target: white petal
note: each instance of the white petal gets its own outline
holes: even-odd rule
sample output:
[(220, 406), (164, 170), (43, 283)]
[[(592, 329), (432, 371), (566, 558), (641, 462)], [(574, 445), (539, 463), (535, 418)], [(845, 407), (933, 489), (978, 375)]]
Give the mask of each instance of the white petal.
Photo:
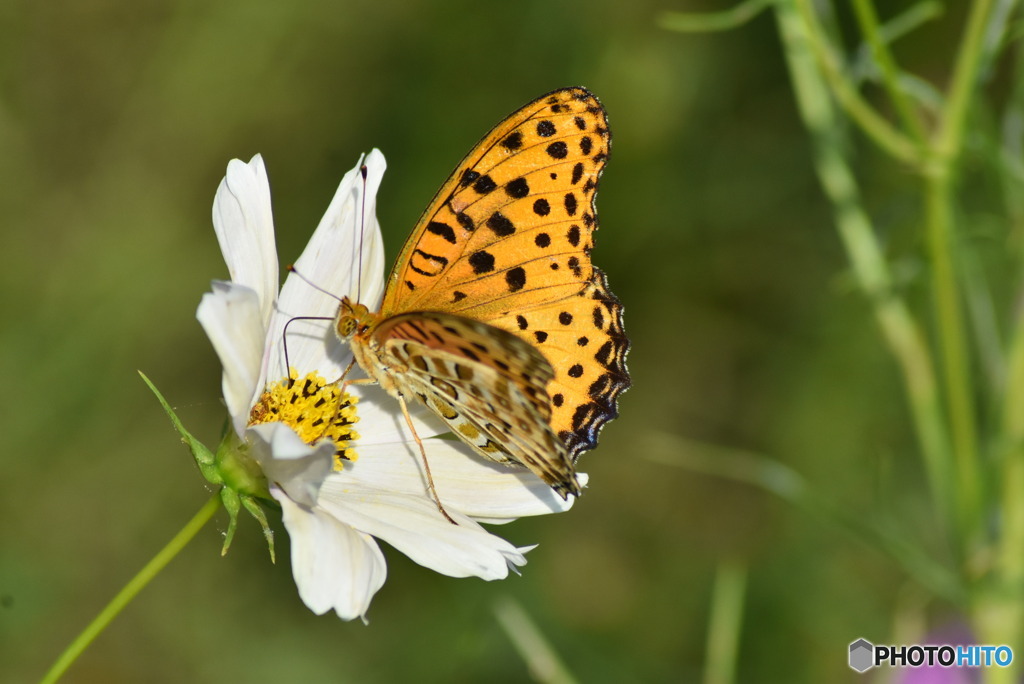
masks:
[(385, 285), (385, 252), (379, 223), (376, 215), (377, 195), (386, 167), (386, 163), (383, 154), (374, 147), (363, 162), (367, 168), (366, 191), (366, 199), (362, 222), (364, 229), (363, 235), (361, 279), (356, 285), (354, 297), (364, 304), (372, 311), (379, 311)]
[(476, 576), (488, 580), (507, 578), (509, 566), (523, 565), (526, 561), (522, 551), (503, 539), (489, 533), (473, 520), (453, 509), (448, 509), (449, 514), (459, 523), (455, 526), (443, 518), (432, 501), (427, 498), (383, 491), (375, 487), (367, 487), (336, 472), (328, 477), (320, 491), (318, 506), (332, 515), (361, 531), (387, 542), (416, 562), (443, 574), (454, 577)]
[(352, 528), (318, 508), (309, 509), (294, 502), (280, 490), (272, 488), (271, 493), (281, 504), (284, 522), (290, 537), (293, 575), (302, 600), (315, 614), (322, 614), (332, 609), (343, 619), (348, 620), (364, 616), (374, 595), (382, 586), (386, 577), (386, 565), (380, 549), (371, 537)]
[[(375, 385), (349, 385), (345, 390), (358, 398), (357, 413), (359, 420), (355, 427), (360, 436), (359, 445), (388, 444), (413, 441), (414, 438), (402, 413), (399, 402)], [(448, 427), (418, 400), (406, 403), (417, 435), (423, 439), (450, 432)]]
[(204, 294), (197, 311), (197, 318), (207, 334), (223, 366), (222, 392), (237, 433), (241, 435), (246, 424), (254, 395), (257, 390), (264, 347), (264, 332), (257, 293), (250, 288), (233, 283), (213, 281), (213, 293)]
[[(574, 504), (574, 497), (564, 500), (536, 475), (524, 468), (503, 465), (484, 459), (460, 441), (445, 439), (425, 439), (423, 443), (438, 495), (446, 509), (450, 507), (483, 522), (494, 523), (506, 522), (519, 517), (556, 513), (568, 510)], [(415, 443), (376, 445), (366, 445), (361, 440), (356, 448), (360, 459), (346, 466), (344, 474), (368, 488), (377, 488), (411, 495), (428, 496), (421, 455)], [(587, 474), (579, 474), (581, 486), (587, 483)]]
[(319, 490), (325, 478), (333, 469), (335, 445), (327, 440), (314, 448), (307, 444), (287, 425), (277, 422), (252, 426), (245, 432), (251, 447), (251, 455), (260, 465), (269, 483), (277, 483), (294, 501), (307, 506), (314, 505)]
[(233, 282), (247, 286), (256, 292), (259, 297), (263, 326), (267, 327), (278, 289), (279, 271), (274, 235), (269, 186), (266, 170), (260, 155), (255, 155), (248, 165), (236, 159), (229, 162), (226, 174), (217, 191), (213, 207), (213, 223), (220, 247)]
[[(383, 156), (377, 151), (366, 158), (367, 174), (365, 184), (360, 170), (363, 160), (344, 176), (325, 214), (303, 253), (295, 263), (295, 269), (310, 282), (335, 297), (362, 295), (356, 282), (360, 272), (359, 261), (361, 253), (364, 261), (362, 278), (374, 292), (383, 288), (383, 242), (375, 215), (376, 195), (385, 167)], [(333, 318), (337, 315), (338, 299), (318, 290), (291, 272), (282, 288), (278, 308), (271, 329), (271, 337), (279, 337), (277, 330), (293, 317), (322, 317), (330, 320), (314, 321), (297, 321), (289, 326), (288, 347), (290, 364), (301, 374), (317, 369), (328, 380), (338, 377), (351, 358), (334, 333)], [(283, 360), (274, 356), (279, 353), (277, 344), (271, 354), (269, 374), (284, 368)]]

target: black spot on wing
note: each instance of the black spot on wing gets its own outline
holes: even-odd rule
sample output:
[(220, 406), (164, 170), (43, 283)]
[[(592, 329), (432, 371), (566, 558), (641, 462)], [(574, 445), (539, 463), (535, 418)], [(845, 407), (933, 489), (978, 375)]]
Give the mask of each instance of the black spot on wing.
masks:
[(582, 162), (577, 162), (574, 166), (572, 173), (571, 179), (571, 183), (574, 185), (578, 183), (582, 176), (584, 170)]
[(449, 260), (445, 257), (431, 254), (419, 249), (415, 249), (412, 254), (409, 261), (409, 267), (414, 271), (422, 275), (433, 277), (438, 275), (448, 266)]
[(546, 151), (548, 155), (554, 159), (563, 159), (567, 157), (568, 153), (568, 149), (567, 144), (563, 141), (556, 141), (547, 146)]
[(578, 207), (578, 203), (574, 193), (569, 192), (564, 196), (564, 204), (566, 211), (569, 216), (574, 216)]
[(573, 272), (576, 277), (580, 277), (582, 273), (582, 270), (579, 263), (579, 259), (574, 256), (568, 259), (567, 264), (568, 266)]
[(529, 185), (525, 178), (519, 177), (507, 183), (505, 187), (506, 193), (511, 197), (515, 199), (520, 199), (529, 195), (530, 191)]
[(473, 183), (473, 189), (479, 194), (488, 194), (497, 188), (497, 184), (491, 179), (489, 175), (482, 175)]
[(576, 247), (579, 245), (581, 236), (581, 228), (577, 225), (572, 225), (567, 233), (567, 238), (572, 247)]
[(502, 142), (503, 146), (510, 151), (518, 150), (522, 147), (523, 139), (522, 133), (519, 131), (515, 131), (508, 135)]
[(494, 270), (495, 262), (493, 255), (483, 249), (471, 254), (468, 260), (476, 275), (492, 271)]
[(446, 223), (435, 221), (430, 221), (426, 227), (427, 231), (433, 234), (441, 237), (448, 242), (452, 244), (456, 244), (456, 237), (453, 228)]
[(514, 233), (516, 229), (514, 224), (500, 212), (495, 211), (486, 222), (487, 227), (491, 229), (498, 237), (505, 237)]
[(542, 137), (551, 137), (557, 132), (554, 124), (549, 120), (542, 120), (537, 124), (536, 129), (537, 133)]
[(515, 292), (520, 290), (526, 285), (526, 273), (524, 268), (520, 267), (516, 267), (506, 272), (505, 277), (510, 292)]

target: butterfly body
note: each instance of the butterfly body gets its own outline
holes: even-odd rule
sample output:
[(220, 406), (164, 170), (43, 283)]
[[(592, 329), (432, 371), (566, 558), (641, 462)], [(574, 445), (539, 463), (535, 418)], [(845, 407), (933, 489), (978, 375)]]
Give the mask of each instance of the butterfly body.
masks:
[(617, 396), (630, 385), (625, 359), (629, 344), (622, 327), (622, 305), (608, 289), (605, 276), (590, 261), (597, 221), (593, 200), (611, 143), (604, 111), (595, 97), (582, 88), (568, 88), (547, 94), (510, 115), (478, 143), (437, 193), (407, 241), (390, 276), (379, 313), (347, 299), (342, 302), (335, 325), (340, 338), (350, 342), (357, 362), (381, 387), (400, 400), (417, 398), (452, 427), (453, 432), (487, 459), (526, 466), (563, 496), (581, 493), (573, 466), (580, 453), (596, 446), (599, 429), (617, 415)]

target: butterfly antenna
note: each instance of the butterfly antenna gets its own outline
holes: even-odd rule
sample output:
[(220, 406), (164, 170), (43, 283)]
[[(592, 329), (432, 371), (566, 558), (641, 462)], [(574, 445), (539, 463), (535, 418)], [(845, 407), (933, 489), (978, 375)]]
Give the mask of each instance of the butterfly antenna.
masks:
[[(282, 341), (284, 352), (286, 368), (286, 374), (289, 378), (289, 389), (291, 386), (291, 382), (290, 376), (291, 368), (288, 351), (287, 338), (288, 327), (294, 322), (304, 320), (329, 321), (333, 321), (335, 317), (321, 316), (302, 316), (290, 318), (285, 324), (282, 333)], [(320, 292), (340, 302), (342, 298), (330, 292), (314, 283), (295, 268), (294, 265), (289, 264), (286, 268), (287, 271), (293, 273), (311, 287)]]
[(285, 362), (285, 373), (288, 378), (288, 388), (290, 389), (294, 381), (291, 377), (291, 368), (288, 350), (287, 340), (288, 328), (293, 322), (302, 320), (333, 321), (334, 317), (314, 316), (306, 316), (302, 317), (294, 317), (289, 319), (285, 324), (282, 331), (282, 340)]
[(363, 185), (360, 199), (361, 201), (359, 239), (359, 245), (357, 254), (358, 258), (358, 277), (355, 302), (361, 302), (361, 296), (362, 273), (365, 226), (366, 194), (368, 170), (366, 164), (361, 164), (360, 171)]
[[(335, 294), (324, 289), (314, 283), (297, 270), (294, 266), (289, 264), (286, 268), (289, 272), (293, 273), (310, 286), (316, 290), (340, 302), (342, 301), (342, 298)], [(318, 320), (325, 317), (321, 317), (315, 319)]]

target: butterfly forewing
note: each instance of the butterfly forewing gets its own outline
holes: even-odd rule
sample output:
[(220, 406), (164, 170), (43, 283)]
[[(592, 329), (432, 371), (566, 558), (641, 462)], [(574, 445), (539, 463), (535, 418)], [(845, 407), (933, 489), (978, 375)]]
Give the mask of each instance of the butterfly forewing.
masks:
[(382, 314), (419, 310), (442, 310), (486, 321), (514, 308), (560, 299), (578, 293), (593, 274), (589, 255), (596, 221), (592, 202), (608, 153), (610, 139), (604, 112), (597, 100), (583, 88), (570, 88), (544, 96), (511, 115), (477, 145), (438, 192), (405, 246), (388, 283)]
[(550, 424), (568, 448), (571, 460), (575, 461), (581, 453), (595, 447), (600, 429), (617, 415), (617, 397), (629, 387), (630, 381), (625, 361), (629, 345), (622, 326), (622, 304), (608, 289), (605, 274), (595, 267), (593, 279), (575, 296), (532, 309), (518, 310), (491, 322), (496, 326), (517, 330), (523, 338), (531, 341), (553, 366), (556, 376), (547, 388), (552, 408)]
[(371, 331), (352, 340), (363, 349), (357, 356), (370, 374), (407, 395), (415, 394), (451, 425), (458, 435), (487, 457), (525, 464), (561, 493), (577, 493), (573, 464), (581, 452), (594, 447), (601, 427), (617, 415), (617, 397), (630, 385), (625, 360), (629, 345), (622, 328), (622, 306), (608, 288), (604, 274), (592, 265), (593, 235), (598, 226), (593, 198), (611, 146), (605, 113), (595, 96), (578, 86), (549, 93), (508, 116), (473, 148), (437, 193), (404, 246), (387, 283), (383, 304)]

